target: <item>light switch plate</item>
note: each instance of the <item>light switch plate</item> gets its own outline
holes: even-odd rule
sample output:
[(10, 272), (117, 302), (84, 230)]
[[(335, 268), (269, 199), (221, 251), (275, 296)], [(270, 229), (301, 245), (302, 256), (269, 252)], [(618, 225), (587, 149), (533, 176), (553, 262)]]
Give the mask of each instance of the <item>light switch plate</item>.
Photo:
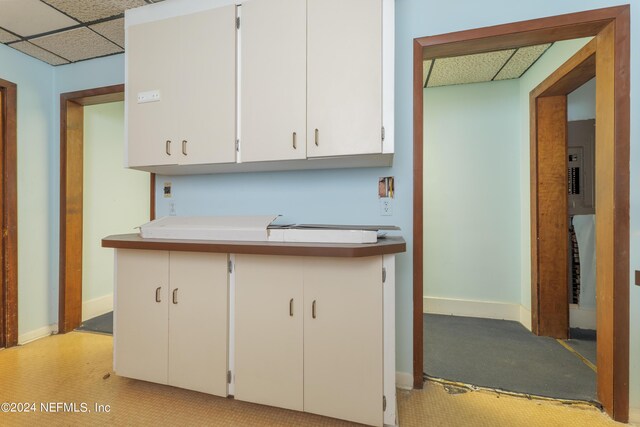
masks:
[(140, 92), (138, 93), (137, 98), (137, 102), (138, 104), (154, 102), (160, 101), (161, 97), (160, 96), (160, 91), (158, 90), (151, 90), (153, 91)]

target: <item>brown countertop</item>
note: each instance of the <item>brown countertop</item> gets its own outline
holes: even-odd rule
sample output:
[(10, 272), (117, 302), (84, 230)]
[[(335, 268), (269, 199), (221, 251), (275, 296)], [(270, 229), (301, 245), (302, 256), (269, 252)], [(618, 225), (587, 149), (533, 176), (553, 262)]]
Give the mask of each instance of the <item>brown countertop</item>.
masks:
[(406, 241), (401, 237), (388, 237), (379, 239), (377, 243), (349, 244), (315, 243), (273, 242), (227, 241), (148, 239), (143, 239), (137, 234), (110, 235), (102, 240), (102, 247), (120, 249), (136, 249), (157, 250), (246, 254), (332, 257), (362, 257), (400, 253), (406, 251)]

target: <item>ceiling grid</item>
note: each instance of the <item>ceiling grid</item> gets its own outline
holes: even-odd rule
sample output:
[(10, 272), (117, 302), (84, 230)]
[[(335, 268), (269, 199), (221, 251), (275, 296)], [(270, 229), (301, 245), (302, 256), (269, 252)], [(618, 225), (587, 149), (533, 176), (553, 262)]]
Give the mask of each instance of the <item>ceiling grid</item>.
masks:
[(1, 0), (0, 5), (0, 42), (35, 58), (53, 65), (59, 65), (118, 54), (124, 52), (124, 12), (128, 9), (158, 2), (163, 0)]
[(460, 56), (430, 59), (423, 62), (423, 78), (424, 88), (495, 81), (520, 78), (547, 50), (552, 45), (550, 44), (532, 46)]

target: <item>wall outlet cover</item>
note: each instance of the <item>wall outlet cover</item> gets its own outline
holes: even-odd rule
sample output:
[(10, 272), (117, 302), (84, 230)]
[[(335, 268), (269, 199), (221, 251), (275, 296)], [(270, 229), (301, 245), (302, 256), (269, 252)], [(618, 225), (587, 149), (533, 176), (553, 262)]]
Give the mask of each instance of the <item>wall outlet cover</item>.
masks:
[(381, 198), (379, 199), (380, 205), (380, 215), (383, 216), (392, 216), (392, 198)]

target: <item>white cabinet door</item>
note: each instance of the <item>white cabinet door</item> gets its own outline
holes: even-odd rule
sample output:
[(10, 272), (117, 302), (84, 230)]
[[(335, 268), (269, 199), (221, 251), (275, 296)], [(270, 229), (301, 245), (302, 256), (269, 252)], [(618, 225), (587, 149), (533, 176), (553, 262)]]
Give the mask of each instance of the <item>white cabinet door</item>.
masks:
[(227, 254), (197, 252), (183, 252), (171, 251), (169, 257), (170, 292), (169, 297), (169, 372), (168, 383), (175, 386), (221, 396), (227, 396), (228, 304), (228, 293)]
[(117, 375), (164, 384), (167, 383), (168, 314), (169, 253), (165, 251), (152, 251), (117, 249), (116, 254), (116, 277), (114, 339), (115, 371)]
[(179, 145), (175, 147), (180, 164), (234, 163), (236, 159), (235, 141), (236, 137), (236, 5), (231, 5), (180, 17), (180, 46), (172, 55), (178, 66), (180, 89), (179, 101), (174, 105), (174, 111), (179, 118), (181, 131)]
[(235, 272), (236, 276), (235, 369), (235, 397), (241, 400), (298, 410), (303, 410), (303, 309), (302, 302), (303, 260), (298, 257), (288, 257), (249, 255), (236, 255)]
[[(129, 27), (127, 35), (127, 78), (126, 83), (127, 123), (128, 166), (168, 165), (178, 163), (180, 151), (180, 142), (179, 121), (174, 111), (180, 100), (178, 69), (179, 35), (180, 28), (178, 17)], [(157, 102), (138, 103), (138, 94), (157, 90), (160, 98)]]
[(306, 155), (306, 2), (299, 0), (249, 0), (242, 4), (241, 85), (241, 161), (246, 162), (295, 159), (304, 159)]
[(305, 308), (304, 331), (304, 411), (370, 425), (383, 426), (383, 362), (382, 257), (366, 257), (362, 258), (308, 258), (305, 263), (304, 292)]
[(316, 157), (376, 153), (382, 153), (381, 129), (382, 125), (382, 0), (308, 0), (307, 58), (307, 157)]

